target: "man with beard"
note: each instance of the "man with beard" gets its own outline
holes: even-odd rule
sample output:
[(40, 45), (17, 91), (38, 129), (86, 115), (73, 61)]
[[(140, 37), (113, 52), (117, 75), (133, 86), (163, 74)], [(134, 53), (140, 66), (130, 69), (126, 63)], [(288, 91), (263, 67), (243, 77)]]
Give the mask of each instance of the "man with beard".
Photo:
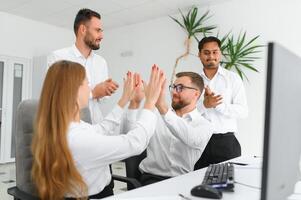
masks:
[[(155, 132), (147, 148), (147, 157), (140, 163), (139, 167), (142, 174), (140, 182), (144, 185), (149, 184), (189, 172), (194, 170), (194, 166), (196, 162), (200, 157), (212, 134), (212, 127), (209, 121), (204, 118), (197, 109), (196, 106), (204, 87), (204, 84), (202, 78), (199, 74), (192, 72), (181, 72), (175, 75), (177, 77), (173, 85), (168, 86), (172, 97), (172, 104), (170, 109), (165, 100), (166, 93), (165, 95), (166, 84), (163, 84), (160, 96), (156, 104), (156, 107), (158, 112), (158, 121)], [(124, 127), (127, 130), (134, 125), (136, 118), (138, 108), (143, 97), (143, 92), (136, 92), (130, 103)]]
[(201, 73), (205, 84), (205, 90), (204, 99), (201, 100), (199, 106), (199, 110), (204, 113), (205, 118), (206, 118), (212, 122), (214, 128), (214, 132), (203, 153), (200, 160), (196, 163), (196, 168), (202, 168), (214, 163), (217, 163), (237, 157), (241, 155), (241, 147), (234, 134), (237, 134), (237, 124), (236, 119), (246, 117), (248, 114), (248, 110), (246, 97), (243, 82), (237, 74), (220, 66), (221, 56), (221, 43), (219, 39), (211, 36), (203, 38), (199, 43), (199, 57), (203, 65), (203, 69)]
[(85, 67), (87, 76), (91, 90), (90, 98), (89, 103), (89, 107), (91, 118), (93, 124), (98, 123), (103, 119), (103, 117), (99, 107), (103, 101), (103, 97), (112, 95), (118, 87), (118, 84), (108, 77), (108, 68), (105, 59), (98, 55), (93, 52), (93, 50), (98, 50), (100, 46), (100, 43), (103, 38), (103, 32), (101, 20), (101, 16), (96, 12), (92, 10), (88, 9), (80, 9), (75, 18), (74, 25), (74, 32), (76, 36), (76, 41), (74, 45), (70, 47), (54, 51), (48, 58), (48, 66), (59, 60), (67, 60), (79, 63)]

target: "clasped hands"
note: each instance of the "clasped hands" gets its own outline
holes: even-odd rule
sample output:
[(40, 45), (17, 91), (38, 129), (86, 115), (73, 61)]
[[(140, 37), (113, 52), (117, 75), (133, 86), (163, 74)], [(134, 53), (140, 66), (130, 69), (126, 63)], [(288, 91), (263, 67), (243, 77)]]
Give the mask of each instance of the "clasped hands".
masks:
[(92, 97), (95, 99), (101, 98), (105, 96), (110, 96), (118, 89), (119, 85), (114, 81), (110, 78), (102, 82), (97, 84), (92, 90)]
[(222, 101), (223, 97), (221, 95), (217, 95), (213, 92), (211, 90), (207, 85), (205, 88), (204, 100), (203, 103), (206, 108), (214, 108), (220, 104), (222, 103)]

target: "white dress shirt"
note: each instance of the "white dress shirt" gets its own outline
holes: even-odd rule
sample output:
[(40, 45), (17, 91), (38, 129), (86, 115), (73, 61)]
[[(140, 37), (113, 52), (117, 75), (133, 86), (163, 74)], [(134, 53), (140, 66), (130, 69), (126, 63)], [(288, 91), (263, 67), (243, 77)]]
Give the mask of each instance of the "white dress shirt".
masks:
[[(144, 172), (162, 176), (171, 176), (171, 177), (187, 173), (194, 170), (194, 165), (200, 157), (210, 138), (212, 133), (212, 127), (210, 122), (201, 116), (200, 112), (196, 109), (186, 114), (182, 117), (177, 116), (175, 112), (170, 109), (165, 115), (160, 115), (158, 111), (157, 114), (158, 120), (157, 125), (152, 124), (155, 128), (155, 134), (151, 139), (147, 149), (147, 156), (139, 165), (140, 169)], [(126, 114), (126, 123), (129, 127), (135, 121), (137, 110), (132, 110), (130, 108)]]
[[(146, 109), (142, 110), (141, 114), (134, 126), (127, 134), (121, 135), (111, 135), (116, 127), (120, 124), (123, 109), (118, 106), (116, 106), (111, 113), (106, 116), (103, 121), (99, 124), (92, 125), (83, 121), (77, 122), (72, 122), (69, 127), (67, 137), (68, 144), (70, 149), (76, 166), (88, 187), (88, 195), (93, 195), (98, 193), (103, 190), (105, 186), (109, 184), (111, 180), (111, 175), (109, 167), (109, 164), (141, 153), (146, 148), (149, 141), (154, 132), (157, 119), (156, 115), (152, 112)], [(69, 197), (73, 195), (67, 194), (65, 196)]]
[[(79, 63), (84, 66), (86, 70), (86, 74), (91, 90), (99, 83), (105, 81), (108, 77), (108, 69), (107, 64), (104, 58), (98, 55), (91, 51), (90, 55), (86, 58), (82, 55), (75, 45), (66, 48), (54, 51), (48, 56), (47, 61), (48, 67), (55, 62), (61, 60), (67, 60)], [(101, 100), (96, 99), (92, 99), (92, 95), (90, 95), (89, 105), (89, 109), (91, 114), (92, 124), (100, 123), (103, 118), (100, 108), (101, 103), (102, 103), (104, 98)]]
[(227, 70), (220, 66), (219, 65), (218, 71), (212, 79), (208, 79), (203, 70), (200, 74), (203, 78), (205, 86), (209, 86), (212, 92), (223, 97), (222, 103), (214, 108), (205, 108), (203, 103), (204, 97), (201, 98), (198, 105), (199, 110), (203, 113), (206, 118), (211, 121), (214, 127), (214, 133), (218, 133), (237, 132), (237, 118), (242, 118), (247, 117), (248, 113), (248, 109), (245, 91), (243, 83), (240, 77), (235, 73), (231, 71)]

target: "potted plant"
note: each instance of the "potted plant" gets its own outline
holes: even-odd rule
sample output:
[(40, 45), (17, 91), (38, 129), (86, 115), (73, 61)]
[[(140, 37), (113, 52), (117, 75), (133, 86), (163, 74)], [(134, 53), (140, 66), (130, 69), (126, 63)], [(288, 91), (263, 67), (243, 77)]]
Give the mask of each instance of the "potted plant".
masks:
[(198, 7), (194, 7), (188, 11), (187, 15), (184, 15), (180, 9), (178, 10), (181, 14), (182, 18), (182, 22), (170, 16), (176, 23), (180, 25), (182, 29), (186, 32), (187, 35), (185, 41), (184, 45), (185, 43), (186, 50), (183, 54), (176, 58), (175, 64), (173, 70), (171, 78), (171, 83), (172, 85), (173, 81), (178, 63), (182, 58), (186, 57), (190, 54), (191, 44), (191, 39), (192, 37), (196, 39), (198, 41), (197, 35), (202, 33), (204, 37), (207, 33), (211, 33), (211, 30), (215, 29), (217, 27), (213, 25), (207, 26), (203, 24), (208, 20), (209, 16), (209, 11), (208, 11), (199, 18), (197, 20), (198, 11)]
[[(259, 49), (264, 45), (257, 45), (256, 41), (260, 35), (254, 37), (249, 40), (246, 39), (246, 32), (239, 34), (238, 38), (234, 40), (234, 36), (230, 32), (221, 38), (221, 50), (223, 57), (221, 63), (221, 65), (227, 69), (236, 71), (241, 78), (242, 79), (247, 78), (246, 74), (244, 73), (244, 69), (253, 70), (251, 71), (259, 72), (254, 65), (253, 67), (253, 63), (256, 59), (260, 59), (255, 55), (259, 52)], [(184, 15), (180, 9), (180, 11), (182, 18), (182, 22), (172, 17), (171, 18), (184, 29), (187, 34), (187, 38), (185, 39), (186, 49), (185, 53), (180, 56), (176, 58), (176, 61), (173, 70), (171, 80), (172, 84), (174, 78), (176, 69), (180, 59), (184, 58), (190, 54), (191, 41), (191, 37), (195, 38), (198, 43), (199, 41), (197, 35), (201, 33), (203, 37), (217, 27), (214, 25), (204, 26), (204, 22), (209, 18), (209, 10), (203, 15), (199, 18), (197, 18), (198, 8), (194, 7), (188, 11), (187, 15)]]
[(259, 72), (253, 64), (256, 60), (261, 58), (255, 55), (260, 52), (260, 48), (264, 46), (262, 45), (257, 45), (256, 42), (257, 38), (258, 40), (259, 35), (258, 35), (254, 37), (249, 40), (246, 40), (246, 30), (242, 35), (241, 32), (236, 40), (235, 41), (233, 34), (232, 35), (229, 33), (221, 39), (221, 49), (223, 56), (223, 58), (221, 62), (221, 65), (227, 69), (236, 71), (243, 81), (244, 78), (248, 79), (245, 73), (244, 74), (244, 69), (253, 70), (251, 71)]

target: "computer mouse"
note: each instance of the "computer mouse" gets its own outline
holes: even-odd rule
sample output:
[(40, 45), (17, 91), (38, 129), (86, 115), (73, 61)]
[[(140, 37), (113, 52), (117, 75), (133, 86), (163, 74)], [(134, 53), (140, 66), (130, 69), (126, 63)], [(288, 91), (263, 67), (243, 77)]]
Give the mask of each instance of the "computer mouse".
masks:
[(191, 189), (191, 195), (199, 197), (204, 197), (214, 199), (221, 199), (222, 197), (222, 192), (215, 188), (209, 185), (197, 185)]

